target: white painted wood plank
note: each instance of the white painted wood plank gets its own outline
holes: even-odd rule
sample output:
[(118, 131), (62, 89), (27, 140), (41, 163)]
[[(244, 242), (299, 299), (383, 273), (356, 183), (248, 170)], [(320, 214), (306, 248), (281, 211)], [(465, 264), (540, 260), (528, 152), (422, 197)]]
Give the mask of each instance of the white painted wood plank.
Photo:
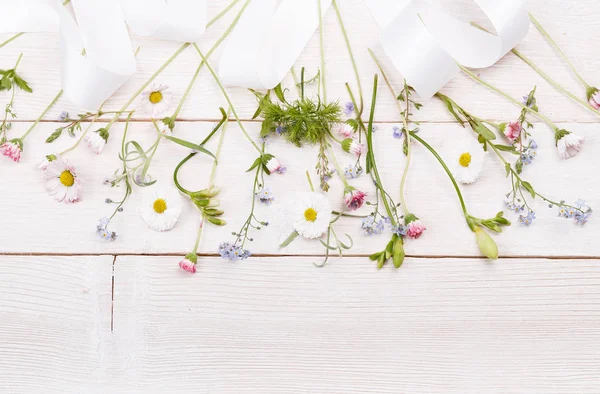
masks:
[(89, 392), (95, 389), (98, 382), (105, 381), (105, 366), (106, 344), (111, 332), (112, 282), (112, 256), (87, 257), (0, 256), (0, 393), (69, 392)]
[[(599, 16), (599, 1), (531, 0), (529, 4), (531, 10), (541, 21), (591, 84), (600, 84), (595, 71), (600, 67), (598, 36), (594, 34)], [(20, 69), (31, 82), (36, 93), (32, 95), (18, 93), (15, 107), (20, 119), (34, 120), (60, 89), (59, 45), (57, 34), (27, 34), (1, 49), (0, 68), (11, 67), (22, 51), (24, 56)], [(526, 94), (534, 85), (538, 85), (538, 102), (542, 111), (555, 121), (598, 121), (598, 117), (564, 98), (527, 66), (511, 54), (500, 61), (498, 65), (480, 72), (483, 77), (518, 98)], [(340, 5), (356, 55), (367, 103), (370, 99), (373, 75), (377, 70), (365, 49), (372, 47), (386, 64), (394, 82), (399, 86), (403, 78), (391, 68), (378, 44), (379, 31), (363, 0), (346, 0)], [(349, 82), (354, 85), (354, 76), (334, 13), (330, 9), (325, 19), (328, 92), (331, 100), (349, 101), (344, 83)], [(504, 120), (516, 118), (519, 109), (462, 75), (454, 80), (444, 89), (486, 118)], [(109, 108), (119, 108), (175, 50), (180, 44), (135, 38), (134, 45), (140, 47), (138, 72), (110, 101)], [(552, 76), (583, 97), (584, 92), (555, 53), (533, 27), (519, 48)], [(210, 119), (218, 116), (218, 106), (223, 106), (225, 102), (208, 72), (204, 70), (180, 116), (186, 119)], [(176, 101), (181, 97), (199, 62), (198, 56), (193, 49), (187, 49), (157, 80), (171, 86)], [(463, 20), (485, 22), (485, 18), (469, 0), (458, 0), (441, 5)], [(298, 68), (304, 66), (313, 74), (319, 66), (319, 41), (316, 33), (297, 63)], [(242, 115), (247, 118), (253, 114), (256, 105), (252, 94), (243, 89), (233, 88), (231, 94)], [(419, 119), (427, 121), (447, 121), (452, 120), (437, 101), (430, 101), (418, 115)], [(232, 18), (233, 14), (212, 27), (199, 45), (206, 50), (220, 36)], [(385, 96), (379, 103), (380, 120), (393, 120), (398, 117), (392, 98)], [(73, 113), (82, 110), (71, 105), (63, 98), (46, 118), (54, 120), (63, 109)], [(229, 0), (210, 1), (210, 15), (215, 15), (227, 4)], [(5, 94), (0, 100), (1, 105), (9, 98)], [(292, 83), (289, 75), (285, 85), (290, 87)], [(219, 52), (212, 59), (216, 67)], [(11, 35), (0, 35), (1, 42)]]
[(600, 383), (597, 372), (600, 367), (600, 318), (599, 309), (600, 261), (592, 260), (503, 259), (493, 263), (476, 259), (408, 259), (400, 271), (388, 269), (378, 272), (361, 259), (349, 258), (318, 270), (305, 258), (252, 258), (246, 263), (226, 264), (215, 258), (201, 258), (196, 276), (179, 270), (176, 257), (150, 257), (118, 256), (115, 267), (115, 340), (125, 361), (124, 380), (117, 385), (130, 391), (154, 391), (224, 393), (260, 392), (265, 393), (432, 393), (595, 393)]
[[(194, 242), (200, 216), (191, 204), (187, 203), (177, 228), (165, 233), (157, 233), (147, 228), (138, 213), (139, 201), (146, 190), (138, 189), (111, 226), (120, 236), (115, 243), (103, 243), (94, 232), (97, 220), (112, 213), (114, 206), (103, 203), (107, 197), (120, 201), (123, 189), (112, 189), (101, 182), (119, 168), (118, 154), (123, 124), (114, 127), (108, 146), (100, 156), (94, 156), (83, 145), (68, 156), (83, 179), (83, 197), (80, 203), (69, 205), (58, 203), (45, 193), (41, 172), (34, 166), (43, 156), (68, 146), (75, 141), (66, 135), (53, 146), (42, 142), (53, 130), (53, 124), (41, 124), (27, 141), (22, 162), (17, 164), (4, 159), (0, 161), (0, 179), (5, 180), (0, 214), (3, 218), (1, 252), (78, 253), (188, 253)], [(409, 255), (442, 256), (478, 256), (473, 236), (466, 226), (452, 185), (433, 157), (419, 145), (415, 145), (413, 162), (407, 188), (407, 201), (411, 210), (425, 222), (428, 230), (420, 240), (407, 242), (406, 251)], [(544, 125), (537, 125), (533, 133), (540, 147), (538, 158), (522, 174), (539, 192), (548, 194), (557, 200), (575, 201), (578, 197), (587, 199), (592, 207), (600, 206), (598, 193), (600, 181), (593, 171), (598, 165), (597, 126), (592, 124), (564, 124), (568, 128), (589, 138), (580, 156), (567, 161), (558, 160), (552, 135)], [(529, 228), (518, 225), (516, 215), (506, 213), (515, 223), (497, 238), (502, 256), (600, 256), (600, 245), (596, 241), (600, 228), (595, 216), (583, 228), (556, 216), (556, 211), (537, 201), (538, 220)], [(311, 148), (299, 149), (275, 137), (269, 141), (268, 149), (288, 167), (287, 174), (268, 177), (266, 182), (277, 198), (272, 206), (258, 205), (258, 216), (274, 225), (253, 235), (256, 241), (249, 248), (256, 254), (323, 254), (320, 243), (297, 240), (284, 250), (277, 248), (281, 234), (279, 212), (285, 204), (289, 204), (297, 193), (309, 191), (304, 172), (314, 168), (317, 153)], [(237, 231), (249, 213), (253, 176), (245, 172), (256, 155), (235, 124), (230, 124), (217, 175), (218, 185), (223, 189), (220, 197), (228, 225), (221, 228), (207, 225), (201, 245), (202, 253), (215, 253), (220, 242), (232, 239), (231, 231)], [(500, 160), (490, 155), (480, 182), (462, 188), (471, 214), (481, 217), (491, 217), (503, 208), (504, 195), (511, 189)], [(398, 200), (400, 179), (405, 160), (401, 152), (401, 141), (392, 138), (389, 126), (380, 125), (375, 141), (380, 170), (388, 191)], [(448, 161), (454, 139), (471, 138), (472, 132), (453, 124), (424, 124), (420, 135), (431, 143)], [(173, 168), (189, 152), (184, 148), (163, 141), (149, 172), (158, 182), (156, 186), (171, 185)], [(349, 233), (356, 242), (350, 253), (369, 254), (382, 249), (388, 240), (386, 235), (367, 237), (360, 230), (360, 219), (342, 218), (337, 229), (338, 234)], [(192, 160), (180, 173), (184, 186), (197, 190), (205, 187), (212, 163), (207, 156)], [(176, 136), (199, 142), (212, 127), (212, 123), (181, 122), (176, 129)], [(149, 147), (156, 134), (148, 123), (132, 123), (130, 137)], [(335, 177), (328, 195), (334, 205), (341, 201), (342, 183)], [(364, 176), (350, 183), (372, 192), (372, 183)], [(338, 150), (338, 157), (342, 167), (353, 162), (353, 157)], [(247, 123), (248, 129), (253, 136), (258, 136), (259, 123)], [(18, 124), (15, 132), (20, 133), (28, 124)], [(371, 210), (366, 206), (361, 212), (367, 215)]]

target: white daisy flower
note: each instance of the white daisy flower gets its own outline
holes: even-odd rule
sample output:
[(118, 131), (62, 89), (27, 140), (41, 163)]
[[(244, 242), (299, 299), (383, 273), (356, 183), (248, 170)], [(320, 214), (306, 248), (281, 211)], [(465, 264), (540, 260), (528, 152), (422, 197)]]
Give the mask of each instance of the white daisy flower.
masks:
[(88, 147), (92, 152), (96, 154), (100, 154), (106, 145), (107, 141), (99, 132), (95, 131), (91, 133), (88, 133), (84, 139), (84, 141)]
[(314, 192), (303, 195), (295, 204), (292, 218), (293, 222), (293, 227), (296, 232), (304, 238), (313, 239), (321, 237), (327, 230), (331, 220), (332, 214), (331, 215), (332, 208), (330, 202), (323, 194)]
[(159, 119), (165, 115), (169, 109), (172, 98), (171, 94), (168, 90), (168, 86), (154, 83), (147, 90), (143, 92), (141, 98), (142, 102), (142, 106), (147, 113), (150, 114), (153, 119)]
[(81, 186), (81, 180), (77, 175), (74, 168), (68, 164), (65, 160), (59, 157), (59, 158), (48, 163), (44, 171), (45, 181), (45, 187), (49, 194), (55, 197), (58, 202), (73, 203), (78, 202), (80, 198)]
[(469, 140), (471, 141), (458, 143), (451, 158), (452, 171), (455, 178), (459, 183), (466, 184), (474, 183), (479, 177), (481, 172), (482, 172), (485, 160), (485, 152), (480, 144), (475, 140)]
[(142, 218), (150, 228), (156, 231), (166, 231), (172, 229), (176, 224), (182, 211), (182, 197), (176, 189), (170, 188), (162, 190), (153, 190), (147, 193), (140, 209), (140, 214)]
[(569, 159), (574, 157), (578, 154), (582, 147), (585, 141), (585, 137), (572, 133), (567, 133), (558, 140), (556, 145), (559, 155), (562, 159)]

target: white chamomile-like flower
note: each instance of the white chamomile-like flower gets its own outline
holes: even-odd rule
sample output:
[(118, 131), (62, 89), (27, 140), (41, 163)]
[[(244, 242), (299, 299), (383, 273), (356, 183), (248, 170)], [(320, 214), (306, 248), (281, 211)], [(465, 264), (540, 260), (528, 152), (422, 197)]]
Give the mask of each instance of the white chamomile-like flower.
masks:
[(57, 201), (68, 203), (74, 203), (79, 201), (81, 189), (81, 182), (76, 173), (74, 167), (70, 166), (66, 161), (61, 158), (59, 158), (48, 163), (44, 171), (46, 189), (50, 195), (54, 196)]
[(292, 217), (294, 230), (301, 236), (305, 238), (313, 239), (321, 237), (327, 230), (330, 224), (332, 208), (330, 202), (323, 194), (314, 192), (303, 195), (296, 203)]
[(153, 119), (159, 119), (164, 116), (165, 116), (168, 110), (172, 99), (172, 95), (168, 90), (168, 86), (160, 84), (153, 84), (145, 91), (144, 91), (141, 97), (142, 102), (142, 106), (147, 113), (150, 114)]
[(106, 145), (107, 141), (103, 136), (101, 136), (99, 132), (92, 132), (85, 135), (84, 141), (92, 152), (96, 154), (100, 154), (103, 150)]
[(483, 169), (486, 154), (481, 145), (475, 140), (471, 140), (467, 142), (462, 141), (458, 143), (453, 152), (450, 163), (452, 166), (452, 172), (457, 181), (463, 184), (470, 184), (475, 182), (479, 177)]
[(182, 198), (178, 191), (172, 188), (149, 191), (144, 198), (140, 210), (140, 214), (142, 218), (150, 228), (156, 231), (166, 231), (172, 229), (176, 224), (182, 211)]

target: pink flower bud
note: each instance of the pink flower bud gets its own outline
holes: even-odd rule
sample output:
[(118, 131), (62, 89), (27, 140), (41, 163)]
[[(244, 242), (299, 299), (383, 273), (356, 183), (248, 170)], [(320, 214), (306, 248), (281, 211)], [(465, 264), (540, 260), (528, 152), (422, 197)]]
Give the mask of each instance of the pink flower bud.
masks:
[(19, 144), (15, 142), (10, 141), (0, 145), (0, 153), (7, 157), (11, 158), (14, 162), (19, 162), (22, 151), (22, 150)]
[(346, 189), (344, 196), (344, 204), (351, 210), (355, 210), (361, 208), (364, 203), (366, 197), (366, 193), (354, 188), (350, 187)]
[(589, 103), (594, 109), (599, 110), (600, 110), (600, 91), (596, 91), (595, 93), (591, 95), (589, 99)]
[(362, 155), (365, 151), (365, 145), (363, 144), (358, 143), (352, 139), (348, 138), (342, 141), (342, 149), (346, 152), (351, 153), (358, 157)]
[(283, 174), (286, 169), (275, 157), (271, 157), (266, 164), (267, 168), (268, 169), (270, 173), (278, 173)]
[(339, 127), (338, 131), (340, 135), (346, 138), (351, 138), (354, 134), (354, 129), (349, 124), (345, 123)]
[(522, 125), (518, 122), (509, 122), (511, 123), (507, 124), (504, 130), (504, 135), (512, 142), (514, 142), (520, 136), (522, 129)]
[(407, 236), (412, 239), (416, 239), (420, 237), (421, 235), (426, 229), (425, 225), (419, 220), (417, 220), (409, 223), (406, 227), (406, 236)]
[(196, 273), (197, 254), (193, 253), (189, 253), (183, 260), (179, 262), (179, 267), (184, 270), (191, 273)]

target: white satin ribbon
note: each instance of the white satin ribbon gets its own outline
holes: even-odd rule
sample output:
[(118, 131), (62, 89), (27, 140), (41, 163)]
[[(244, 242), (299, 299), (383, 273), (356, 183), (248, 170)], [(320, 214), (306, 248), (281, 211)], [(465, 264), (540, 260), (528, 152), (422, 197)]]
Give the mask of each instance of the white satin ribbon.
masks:
[[(71, 0), (75, 19), (67, 8), (61, 6), (61, 0), (57, 0), (60, 20), (61, 63), (62, 85), (64, 92), (69, 99), (78, 105), (88, 109), (97, 108), (129, 79), (136, 72), (136, 64), (131, 43), (120, 5), (119, 0), (104, 0), (100, 1), (78, 0)], [(85, 55), (81, 53), (85, 50)]]
[(460, 72), (457, 62), (466, 67), (483, 68), (491, 66), (521, 41), (527, 34), (529, 26), (529, 19), (524, 0), (474, 0), (491, 21), (498, 35), (485, 32), (464, 22), (458, 21), (437, 7), (428, 7), (420, 0), (366, 0), (371, 12), (382, 29), (381, 43), (384, 50), (398, 70), (424, 100), (431, 97)]
[(0, 15), (10, 15), (7, 21), (0, 24), (0, 33), (19, 32), (60, 32), (62, 87), (67, 97), (77, 105), (87, 109), (96, 109), (129, 79), (135, 73), (136, 64), (126, 22), (136, 34), (149, 37), (185, 42), (197, 41), (205, 31), (207, 16), (207, 0), (71, 0), (71, 5), (62, 6), (63, 0), (0, 0)]
[[(271, 89), (281, 82), (291, 68), (318, 27), (320, 22), (319, 15), (318, 0), (282, 0), (280, 5), (276, 7), (275, 0), (261, 0), (251, 2), (228, 39), (220, 59), (219, 74), (225, 84), (257, 89)], [(331, 4), (331, 0), (321, 0), (321, 10), (323, 15)]]

